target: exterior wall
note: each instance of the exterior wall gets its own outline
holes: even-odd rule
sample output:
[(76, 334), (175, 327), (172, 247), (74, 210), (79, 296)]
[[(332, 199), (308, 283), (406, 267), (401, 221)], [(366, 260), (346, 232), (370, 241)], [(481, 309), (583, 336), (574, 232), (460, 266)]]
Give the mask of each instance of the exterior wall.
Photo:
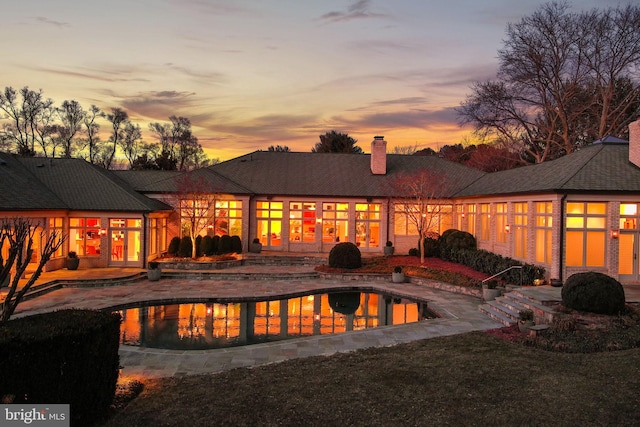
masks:
[(640, 118), (629, 125), (629, 161), (639, 167), (640, 167)]

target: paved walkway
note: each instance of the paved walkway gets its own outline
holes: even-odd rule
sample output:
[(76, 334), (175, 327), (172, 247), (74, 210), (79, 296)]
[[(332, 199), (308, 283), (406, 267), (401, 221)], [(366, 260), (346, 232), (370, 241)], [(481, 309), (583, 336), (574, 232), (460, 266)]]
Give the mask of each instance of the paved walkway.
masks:
[[(344, 288), (362, 288), (397, 293), (407, 296), (415, 296), (429, 301), (428, 307), (443, 317), (411, 324), (383, 327), (328, 336), (316, 336), (277, 342), (222, 349), (181, 351), (143, 348), (123, 345), (120, 349), (121, 364), (125, 375), (138, 375), (146, 377), (159, 377), (201, 374), (272, 363), (294, 358), (346, 352), (369, 347), (386, 346), (422, 339), (500, 327), (501, 325), (478, 311), (478, 305), (482, 302), (479, 298), (449, 293), (410, 283), (398, 284), (380, 281), (346, 281), (316, 279), (284, 280), (197, 280), (163, 279), (157, 282), (144, 280), (122, 285), (103, 287), (63, 288), (24, 302), (18, 308), (15, 317), (67, 308), (102, 309), (133, 302), (148, 301), (170, 302), (185, 298), (247, 297), (284, 295), (304, 291), (321, 291)], [(55, 280), (115, 278), (139, 272), (104, 269), (70, 271), (62, 270), (44, 274), (39, 281)], [(314, 271), (312, 266), (257, 266), (226, 268), (223, 273), (239, 272), (301, 273)]]

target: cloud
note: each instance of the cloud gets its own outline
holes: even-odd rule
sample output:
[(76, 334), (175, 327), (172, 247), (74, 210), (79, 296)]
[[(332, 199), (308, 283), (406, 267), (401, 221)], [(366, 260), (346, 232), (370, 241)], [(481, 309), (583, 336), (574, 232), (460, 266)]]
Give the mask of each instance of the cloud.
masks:
[(131, 116), (139, 116), (148, 118), (154, 120), (159, 120), (166, 121), (171, 115), (191, 117), (187, 111), (192, 110), (196, 107), (197, 99), (194, 92), (183, 92), (169, 90), (165, 91), (153, 91), (140, 93), (134, 96), (120, 96), (122, 108)]
[(319, 20), (330, 22), (343, 22), (358, 19), (380, 18), (388, 16), (386, 14), (376, 13), (369, 10), (371, 4), (371, 0), (357, 0), (349, 6), (346, 11), (332, 11), (322, 15)]
[(39, 16), (34, 18), (37, 21), (44, 24), (55, 26), (59, 28), (72, 27), (69, 23), (52, 20), (48, 18)]
[(139, 77), (132, 77), (129, 72), (113, 70), (97, 70), (79, 67), (79, 71), (75, 71), (40, 67), (31, 67), (32, 70), (44, 73), (75, 78), (79, 78), (113, 83), (116, 82), (129, 82), (133, 81), (138, 82), (148, 82), (148, 79)]
[(457, 121), (457, 114), (454, 107), (448, 107), (436, 110), (420, 109), (415, 109), (406, 111), (386, 112), (378, 112), (367, 114), (354, 118), (345, 118), (338, 116), (333, 117), (333, 120), (338, 123), (342, 123), (343, 127), (354, 128), (374, 129), (385, 132), (392, 129), (409, 128), (425, 129), (426, 130), (446, 126), (458, 126)]

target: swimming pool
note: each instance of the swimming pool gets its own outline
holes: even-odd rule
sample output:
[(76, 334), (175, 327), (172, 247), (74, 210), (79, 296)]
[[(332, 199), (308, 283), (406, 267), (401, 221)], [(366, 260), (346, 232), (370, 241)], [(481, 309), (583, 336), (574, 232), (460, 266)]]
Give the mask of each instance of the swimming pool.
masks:
[(261, 300), (211, 301), (195, 301), (157, 305), (140, 304), (139, 306), (116, 309), (122, 315), (121, 344), (152, 348), (183, 350), (199, 350), (242, 346), (319, 335), (335, 334), (387, 325), (395, 325), (415, 322), (438, 317), (427, 308), (427, 302), (408, 299), (400, 296), (371, 292), (359, 292), (349, 291), (299, 295), (280, 299)]

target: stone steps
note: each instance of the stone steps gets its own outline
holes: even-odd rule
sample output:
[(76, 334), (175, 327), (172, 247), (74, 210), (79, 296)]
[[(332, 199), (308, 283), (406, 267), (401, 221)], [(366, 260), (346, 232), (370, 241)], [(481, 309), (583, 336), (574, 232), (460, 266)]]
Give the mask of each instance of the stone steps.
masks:
[(506, 326), (511, 326), (517, 324), (519, 317), (519, 311), (527, 309), (532, 310), (534, 314), (534, 320), (536, 324), (552, 324), (555, 313), (556, 312), (533, 297), (526, 295), (518, 290), (513, 290), (493, 300), (479, 306), (479, 311), (483, 313)]
[(318, 272), (276, 273), (245, 273), (237, 272), (233, 273), (215, 272), (203, 270), (198, 271), (194, 270), (183, 270), (179, 271), (162, 271), (161, 278), (166, 279), (208, 280), (290, 280), (313, 279), (319, 278)]

